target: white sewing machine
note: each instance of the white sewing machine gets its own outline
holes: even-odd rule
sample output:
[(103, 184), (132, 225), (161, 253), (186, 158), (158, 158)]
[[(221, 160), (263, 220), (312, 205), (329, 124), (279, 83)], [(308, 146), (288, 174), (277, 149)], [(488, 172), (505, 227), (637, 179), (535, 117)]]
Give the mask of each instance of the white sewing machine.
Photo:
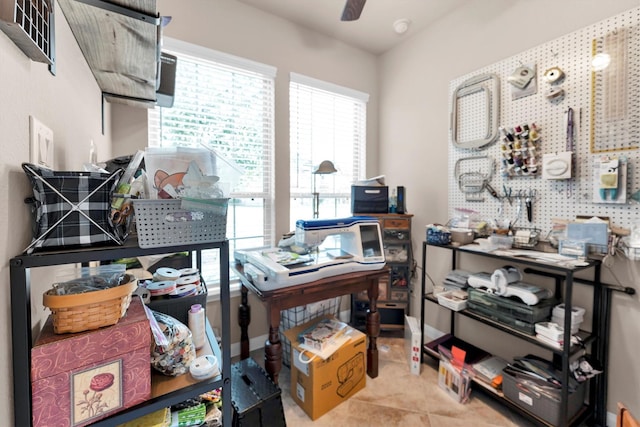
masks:
[(498, 268), (491, 274), (483, 272), (477, 273), (470, 275), (467, 281), (469, 285), (475, 288), (486, 288), (488, 292), (501, 296), (508, 297), (512, 296), (517, 297), (523, 301), (526, 305), (534, 305), (539, 304), (540, 300), (552, 297), (553, 293), (549, 289), (544, 289), (534, 285), (522, 282), (522, 276), (519, 270), (513, 267)]
[(259, 290), (270, 290), (302, 284), (323, 278), (358, 271), (378, 270), (384, 267), (385, 260), (379, 223), (375, 218), (355, 216), (341, 219), (319, 220), (297, 220), (295, 234), (296, 244), (311, 249), (309, 254), (301, 255), (278, 248), (247, 251), (244, 255), (244, 268), (245, 274)]

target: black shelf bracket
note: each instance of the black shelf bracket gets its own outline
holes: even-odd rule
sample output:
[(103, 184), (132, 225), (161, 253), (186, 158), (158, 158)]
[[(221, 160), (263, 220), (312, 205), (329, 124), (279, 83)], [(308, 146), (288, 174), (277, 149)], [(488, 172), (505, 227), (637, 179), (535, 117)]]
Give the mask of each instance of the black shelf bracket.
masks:
[(125, 7), (103, 0), (76, 0), (79, 2), (98, 8), (112, 12), (134, 19), (149, 23), (156, 26), (160, 25), (162, 20), (159, 14), (155, 16), (130, 8)]

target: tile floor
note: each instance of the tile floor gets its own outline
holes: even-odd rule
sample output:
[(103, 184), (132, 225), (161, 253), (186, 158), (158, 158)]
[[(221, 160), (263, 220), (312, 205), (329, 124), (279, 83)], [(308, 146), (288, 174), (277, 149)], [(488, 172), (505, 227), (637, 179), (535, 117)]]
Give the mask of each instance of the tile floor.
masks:
[[(429, 358), (422, 368), (421, 376), (411, 375), (405, 358), (404, 338), (380, 337), (378, 341), (379, 357), (379, 376), (374, 379), (367, 377), (366, 388), (313, 422), (292, 399), (290, 393), (290, 370), (284, 365), (280, 375), (279, 384), (282, 390), (282, 399), (286, 422), (288, 427), (322, 427), (405, 426), (448, 427), (467, 426), (482, 427), (497, 426), (504, 427), (533, 425), (482, 393), (472, 390), (471, 399), (467, 404), (459, 404), (437, 386), (437, 363)], [(252, 352), (252, 357), (262, 366), (263, 350)]]

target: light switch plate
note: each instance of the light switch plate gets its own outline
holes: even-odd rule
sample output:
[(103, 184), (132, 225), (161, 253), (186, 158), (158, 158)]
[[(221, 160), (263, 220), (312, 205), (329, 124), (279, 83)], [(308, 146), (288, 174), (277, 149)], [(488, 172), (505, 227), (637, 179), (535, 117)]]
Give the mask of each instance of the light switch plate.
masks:
[(30, 115), (30, 162), (39, 166), (53, 169), (54, 161), (54, 148), (53, 131), (34, 117)]

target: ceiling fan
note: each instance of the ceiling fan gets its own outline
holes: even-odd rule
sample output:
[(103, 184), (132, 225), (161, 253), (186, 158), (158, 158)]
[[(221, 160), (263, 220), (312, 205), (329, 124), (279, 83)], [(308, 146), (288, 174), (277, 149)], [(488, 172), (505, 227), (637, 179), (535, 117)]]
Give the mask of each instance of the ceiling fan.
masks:
[(366, 1), (367, 0), (347, 0), (341, 17), (341, 21), (354, 21), (359, 19)]

